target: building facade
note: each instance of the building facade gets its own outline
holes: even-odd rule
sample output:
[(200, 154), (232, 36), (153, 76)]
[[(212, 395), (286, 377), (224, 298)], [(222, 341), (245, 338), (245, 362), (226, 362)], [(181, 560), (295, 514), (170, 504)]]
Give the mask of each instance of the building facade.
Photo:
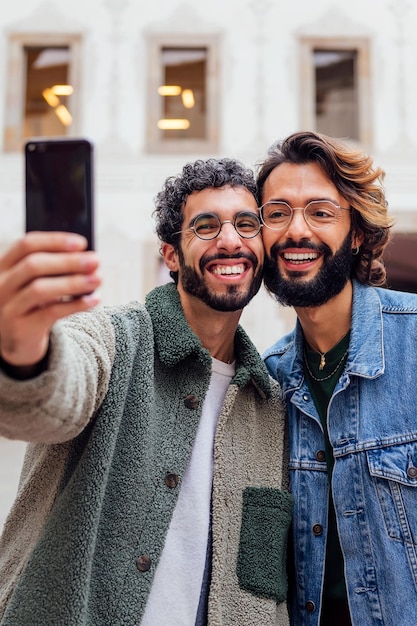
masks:
[[(310, 129), (346, 139), (371, 154), (386, 171), (386, 189), (397, 232), (417, 232), (417, 41), (417, 5), (410, 0), (351, 0), (348, 4), (327, 0), (243, 0), (215, 0), (205, 3), (171, 0), (71, 0), (23, 0), (2, 6), (0, 17), (0, 250), (24, 232), (24, 142), (31, 136), (78, 136), (90, 138), (95, 148), (96, 243), (103, 262), (103, 302), (111, 304), (143, 298), (149, 289), (168, 278), (161, 264), (152, 216), (154, 198), (167, 176), (178, 174), (186, 161), (213, 156), (232, 156), (255, 168), (272, 142), (297, 130)], [(293, 312), (278, 307), (263, 290), (246, 309), (241, 320), (261, 351), (293, 325)]]

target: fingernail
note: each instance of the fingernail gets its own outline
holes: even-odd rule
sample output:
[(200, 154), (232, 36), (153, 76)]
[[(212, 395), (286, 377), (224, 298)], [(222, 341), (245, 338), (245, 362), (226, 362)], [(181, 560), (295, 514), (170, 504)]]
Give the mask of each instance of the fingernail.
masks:
[(88, 274), (84, 276), (84, 278), (85, 282), (89, 285), (94, 285), (98, 286), (99, 285), (101, 281), (101, 277), (100, 276), (97, 272), (93, 272), (95, 273)]
[(98, 261), (97, 257), (95, 253), (91, 251), (86, 251), (81, 255), (80, 260), (80, 266), (82, 271), (88, 271), (97, 268)]
[(90, 307), (92, 307), (97, 306), (100, 302), (100, 296), (96, 293), (98, 292), (94, 292), (94, 293), (82, 296), (82, 301)]
[(86, 240), (83, 236), (74, 234), (71, 234), (67, 236), (66, 240), (66, 244), (69, 250), (79, 250), (85, 247), (86, 241)]

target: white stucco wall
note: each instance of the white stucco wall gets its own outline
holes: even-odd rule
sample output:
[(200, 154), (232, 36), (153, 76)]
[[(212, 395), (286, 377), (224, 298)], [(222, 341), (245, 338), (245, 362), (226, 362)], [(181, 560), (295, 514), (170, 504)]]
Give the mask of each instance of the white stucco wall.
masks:
[[(147, 81), (146, 34), (150, 32), (218, 33), (221, 37), (219, 72), (221, 84), (220, 102), (219, 149), (215, 156), (234, 156), (252, 166), (263, 157), (266, 149), (274, 140), (300, 129), (300, 60), (298, 54), (298, 36), (369, 36), (371, 53), (370, 150), (375, 159), (387, 171), (386, 186), (391, 208), (397, 216), (399, 229), (417, 230), (417, 74), (415, 70), (417, 58), (417, 5), (409, 0), (351, 0), (348, 4), (332, 0), (247, 0), (213, 0), (203, 3), (168, 0), (72, 0), (71, 4), (64, 0), (21, 0), (13, 3), (3, 3), (0, 15), (0, 93), (5, 94), (8, 79), (7, 40), (10, 33), (47, 32), (79, 32), (83, 34), (81, 88), (80, 133), (94, 141), (96, 154), (96, 201), (97, 247), (102, 257), (104, 281), (102, 292), (104, 302), (114, 303), (142, 297), (154, 285), (158, 246), (153, 230), (153, 199), (166, 177), (179, 172), (186, 161), (211, 155), (203, 154), (155, 155), (146, 153), (146, 103)], [(0, 143), (0, 247), (4, 246), (23, 232), (23, 155), (2, 152)], [(261, 350), (292, 326), (294, 315), (279, 308), (262, 292), (243, 314), (243, 323)], [(5, 120), (5, 97), (0, 96), (0, 131)]]

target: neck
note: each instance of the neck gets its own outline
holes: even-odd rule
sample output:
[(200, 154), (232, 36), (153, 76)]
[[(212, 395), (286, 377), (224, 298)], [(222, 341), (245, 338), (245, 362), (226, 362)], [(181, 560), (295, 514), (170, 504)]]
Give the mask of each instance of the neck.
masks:
[(228, 312), (216, 311), (197, 298), (188, 296), (185, 299), (180, 291), (180, 297), (186, 319), (191, 329), (198, 337), (203, 345), (209, 352), (212, 357), (217, 359), (226, 363), (230, 363), (235, 359), (234, 350), (234, 341), (236, 330), (243, 310)]
[(315, 307), (300, 307), (295, 310), (303, 330), (305, 338), (311, 348), (320, 353), (326, 353), (331, 349), (346, 335), (350, 328), (351, 323), (352, 301), (352, 284), (349, 280), (342, 292), (323, 305)]

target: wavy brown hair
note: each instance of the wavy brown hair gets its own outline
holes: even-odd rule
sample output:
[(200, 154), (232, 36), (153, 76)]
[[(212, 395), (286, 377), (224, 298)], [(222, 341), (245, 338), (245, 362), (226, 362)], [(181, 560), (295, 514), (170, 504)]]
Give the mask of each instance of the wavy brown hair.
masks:
[(356, 278), (362, 283), (382, 287), (386, 282), (386, 273), (382, 258), (383, 252), (390, 238), (390, 230), (394, 222), (393, 218), (388, 214), (388, 207), (382, 183), (385, 175), (384, 171), (378, 167), (374, 167), (372, 158), (336, 139), (310, 131), (306, 131), (293, 134), (281, 142), (277, 142), (271, 146), (266, 159), (258, 165), (257, 181), (258, 189), (258, 200), (261, 205), (265, 181), (275, 168), (283, 163), (305, 164), (312, 162), (317, 163), (351, 207), (352, 229), (355, 235), (363, 234), (363, 242), (357, 255), (353, 257), (351, 276)]

